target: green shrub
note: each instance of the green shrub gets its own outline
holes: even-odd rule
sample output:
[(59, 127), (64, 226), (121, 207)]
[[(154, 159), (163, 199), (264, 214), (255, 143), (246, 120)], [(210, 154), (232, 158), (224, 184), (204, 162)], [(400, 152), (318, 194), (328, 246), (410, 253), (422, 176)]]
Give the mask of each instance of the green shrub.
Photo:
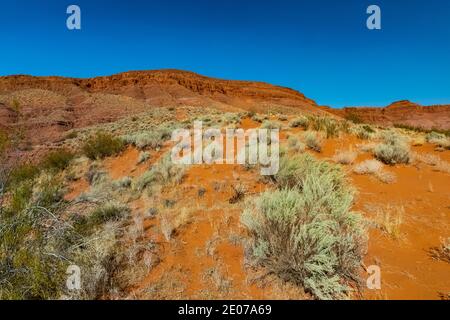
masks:
[[(246, 208), (241, 218), (242, 223), (246, 226), (252, 237), (249, 246), (250, 258), (256, 263), (265, 267), (267, 271), (275, 274), (284, 280), (299, 285), (318, 299), (327, 299), (346, 298), (350, 288), (350, 283), (359, 281), (358, 274), (365, 249), (366, 235), (360, 216), (351, 211), (353, 200), (353, 191), (348, 188), (343, 175), (338, 166), (317, 161), (308, 156), (303, 156), (299, 159), (285, 159), (291, 169), (282, 173), (284, 177), (279, 190), (265, 192)], [(285, 187), (293, 184), (285, 181), (296, 182), (294, 187)]]
[(400, 136), (393, 132), (388, 132), (384, 134), (383, 139), (384, 142), (376, 146), (373, 152), (375, 157), (379, 160), (386, 164), (392, 164), (409, 163), (411, 158), (409, 145), (404, 138)]
[(334, 177), (335, 187), (338, 188), (343, 188), (342, 182), (344, 181), (344, 174), (341, 169), (337, 166), (324, 161), (318, 161), (314, 159), (314, 157), (308, 154), (304, 154), (291, 156), (284, 154), (280, 158), (279, 170), (272, 178), (276, 183), (279, 188), (283, 188), (290, 187), (290, 188), (297, 187), (301, 188), (306, 176), (313, 175), (319, 175), (317, 176), (328, 175)]
[(9, 176), (8, 184), (12, 189), (15, 185), (16, 186), (25, 181), (29, 181), (35, 178), (39, 172), (39, 168), (36, 166), (28, 163), (17, 166), (11, 172)]
[(93, 160), (100, 159), (120, 153), (124, 148), (125, 144), (121, 139), (113, 137), (113, 136), (107, 133), (101, 132), (97, 132), (96, 135), (88, 139), (84, 144), (82, 149), (85, 155), (89, 158)]
[(66, 169), (74, 157), (74, 155), (72, 152), (63, 149), (59, 150), (53, 151), (46, 155), (41, 164), (42, 167), (48, 170), (57, 170), (57, 171)]

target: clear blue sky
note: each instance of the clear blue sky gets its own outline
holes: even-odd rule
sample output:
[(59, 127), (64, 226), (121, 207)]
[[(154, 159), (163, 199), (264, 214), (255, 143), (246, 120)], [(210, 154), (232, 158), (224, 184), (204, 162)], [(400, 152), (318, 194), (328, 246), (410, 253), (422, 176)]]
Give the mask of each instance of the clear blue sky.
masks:
[[(258, 80), (297, 89), (320, 104), (336, 107), (351, 105), (385, 105), (395, 100), (407, 99), (424, 104), (450, 103), (450, 0), (291, 0), (229, 0), (225, 1), (203, 0), (1, 0), (0, 5), (0, 75), (20, 74), (89, 77), (133, 70), (172, 68), (188, 70), (209, 76), (229, 79)], [(80, 5), (82, 12), (82, 31), (69, 31), (66, 27), (66, 7), (71, 4)], [(382, 12), (382, 31), (371, 31), (366, 28), (366, 7), (371, 4), (380, 5)]]

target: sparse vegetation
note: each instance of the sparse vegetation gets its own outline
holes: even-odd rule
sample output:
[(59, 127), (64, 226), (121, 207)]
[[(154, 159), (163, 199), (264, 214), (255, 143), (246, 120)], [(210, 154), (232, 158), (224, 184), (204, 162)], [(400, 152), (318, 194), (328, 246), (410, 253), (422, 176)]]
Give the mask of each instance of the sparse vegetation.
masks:
[(97, 132), (94, 136), (88, 139), (84, 144), (82, 148), (85, 155), (89, 158), (93, 160), (100, 159), (120, 153), (124, 148), (125, 145), (122, 139), (116, 138), (110, 134), (103, 132)]

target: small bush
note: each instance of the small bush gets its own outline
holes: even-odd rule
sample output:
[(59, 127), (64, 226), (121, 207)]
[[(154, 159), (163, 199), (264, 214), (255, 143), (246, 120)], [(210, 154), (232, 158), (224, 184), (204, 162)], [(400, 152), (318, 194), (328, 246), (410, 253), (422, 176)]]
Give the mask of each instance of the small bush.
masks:
[(277, 122), (273, 121), (266, 120), (262, 123), (261, 128), (264, 129), (269, 129), (267, 130), (276, 129), (281, 129), (281, 124)]
[(395, 175), (394, 174), (387, 171), (383, 170), (383, 165), (380, 161), (376, 160), (365, 160), (354, 167), (353, 171), (357, 174), (362, 175), (368, 174), (370, 175), (374, 175), (376, 178), (385, 183), (394, 183), (396, 179)]
[(48, 170), (57, 170), (57, 171), (66, 169), (74, 157), (73, 153), (63, 149), (55, 151), (53, 151), (46, 155), (41, 164), (42, 167)]
[[(249, 249), (252, 261), (264, 267), (284, 280), (299, 285), (318, 299), (328, 299), (345, 298), (350, 289), (349, 282), (358, 281), (358, 273), (365, 248), (366, 235), (359, 215), (351, 211), (353, 200), (352, 190), (344, 187), (345, 183), (338, 167), (327, 164), (305, 157), (306, 161), (301, 161), (302, 165), (293, 172), (291, 177), (285, 176), (286, 180), (298, 181), (295, 188), (284, 188), (274, 191), (267, 191), (249, 205), (242, 215), (241, 220), (252, 236)], [(304, 173), (298, 176), (298, 170)], [(295, 163), (293, 158), (290, 162)]]
[(162, 145), (164, 140), (162, 136), (164, 134), (161, 132), (158, 131), (154, 132), (148, 132), (129, 135), (124, 136), (123, 139), (124, 140), (126, 144), (131, 144), (142, 150), (148, 147), (149, 147), (153, 149), (160, 148)]
[(306, 146), (295, 137), (294, 136), (290, 136), (288, 139), (288, 145), (289, 149), (294, 151), (297, 152), (302, 152), (305, 150)]
[(311, 149), (317, 152), (321, 152), (322, 148), (321, 144), (321, 140), (318, 134), (314, 132), (310, 131), (309, 131), (304, 134), (304, 139), (307, 146)]
[(137, 164), (140, 164), (147, 161), (150, 157), (150, 154), (147, 152), (141, 152), (139, 155), (138, 159)]
[(289, 125), (291, 128), (295, 128), (300, 127), (306, 130), (307, 130), (309, 126), (309, 122), (308, 118), (304, 117), (300, 117), (292, 120), (289, 124)]
[(136, 186), (138, 190), (142, 190), (153, 183), (159, 183), (163, 185), (173, 182), (177, 183), (181, 182), (185, 171), (183, 166), (173, 164), (170, 155), (166, 155), (163, 159), (153, 166), (150, 170), (146, 172), (141, 176), (137, 182)]
[(359, 124), (363, 123), (363, 121), (357, 114), (353, 113), (348, 113), (345, 117), (345, 119), (354, 123), (355, 124)]
[(384, 134), (383, 138), (384, 142), (375, 147), (374, 152), (375, 157), (379, 160), (386, 164), (392, 164), (409, 163), (411, 158), (410, 153), (410, 148), (408, 144), (403, 137), (401, 137), (394, 133), (389, 132)]
[(306, 176), (313, 175), (323, 176), (327, 174), (334, 177), (335, 187), (338, 188), (344, 187), (341, 184), (344, 179), (344, 173), (336, 166), (324, 161), (316, 161), (310, 154), (302, 154), (293, 156), (283, 155), (281, 156), (279, 170), (276, 175), (272, 176), (272, 178), (280, 188), (291, 187), (300, 187)]
[(20, 183), (25, 181), (29, 181), (33, 179), (37, 176), (39, 172), (39, 168), (37, 166), (30, 164), (23, 164), (14, 168), (11, 173), (9, 177), (8, 184), (12, 187), (19, 185)]
[(109, 202), (97, 208), (93, 211), (89, 217), (89, 220), (92, 224), (97, 225), (112, 221), (117, 221), (123, 218), (124, 215), (128, 214), (129, 210), (126, 206), (113, 202)]
[(107, 133), (101, 132), (97, 132), (96, 135), (88, 139), (84, 144), (82, 149), (85, 155), (89, 158), (93, 160), (100, 159), (120, 153), (124, 148), (125, 144), (121, 139), (113, 137), (113, 136)]
[(337, 151), (334, 156), (333, 159), (336, 163), (347, 165), (352, 164), (356, 158), (358, 153), (350, 150), (348, 151)]

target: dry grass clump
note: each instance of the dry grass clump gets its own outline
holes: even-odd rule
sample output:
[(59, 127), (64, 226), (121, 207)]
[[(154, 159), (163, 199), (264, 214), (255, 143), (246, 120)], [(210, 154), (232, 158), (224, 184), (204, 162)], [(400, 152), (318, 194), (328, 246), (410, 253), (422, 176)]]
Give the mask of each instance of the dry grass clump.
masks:
[(411, 159), (410, 151), (410, 147), (408, 143), (405, 138), (399, 135), (392, 131), (390, 131), (383, 134), (383, 143), (379, 144), (373, 151), (375, 157), (379, 160), (386, 164), (408, 164)]
[(284, 164), (282, 179), (275, 177), (279, 190), (265, 192), (249, 204), (242, 215), (241, 220), (252, 236), (248, 249), (251, 261), (262, 266), (284, 280), (302, 287), (318, 299), (334, 299), (345, 298), (350, 290), (349, 282), (358, 282), (358, 273), (366, 242), (366, 234), (359, 215), (351, 211), (353, 200), (353, 191), (347, 187), (343, 174), (338, 166), (315, 160), (309, 155), (281, 160)]
[(160, 228), (162, 233), (167, 241), (171, 241), (173, 236), (177, 230), (186, 225), (190, 222), (191, 218), (191, 212), (187, 208), (183, 207), (184, 208), (173, 210), (168, 210), (160, 214)]
[(138, 157), (137, 164), (141, 164), (145, 162), (150, 158), (150, 154), (147, 152), (143, 151), (142, 153), (141, 151)]
[(326, 138), (331, 138), (340, 136), (339, 135), (340, 131), (342, 131), (342, 126), (341, 122), (329, 117), (319, 116), (312, 116), (308, 118), (309, 122), (309, 128), (315, 131), (320, 131), (325, 132), (326, 136)]
[(348, 165), (353, 163), (357, 156), (357, 152), (350, 150), (339, 150), (338, 152), (337, 150), (333, 158), (333, 161), (340, 164)]
[(373, 138), (376, 132), (375, 129), (374, 129), (369, 125), (363, 124), (365, 125), (361, 125), (353, 126), (350, 130), (351, 132), (360, 139), (363, 140), (368, 140)]
[(371, 159), (373, 160), (366, 160), (354, 166), (353, 170), (356, 174), (363, 175), (367, 174), (370, 175), (374, 175), (376, 178), (385, 183), (394, 183), (396, 179), (395, 175), (383, 169), (383, 165), (380, 161)]
[(450, 237), (446, 237), (448, 238), (441, 238), (441, 242), (440, 246), (431, 249), (430, 252), (431, 256), (435, 259), (443, 261), (450, 263)]
[(304, 137), (305, 144), (306, 144), (308, 148), (317, 152), (321, 152), (322, 148), (322, 140), (320, 136), (317, 132), (309, 131), (307, 132), (305, 132)]
[(447, 162), (443, 160), (438, 156), (431, 154), (417, 153), (413, 153), (412, 156), (412, 160), (416, 162), (421, 162), (434, 167), (435, 170), (437, 171), (450, 173), (450, 164)]
[(388, 235), (394, 239), (401, 239), (401, 226), (403, 222), (403, 218), (405, 213), (404, 206), (399, 206), (388, 205), (386, 206), (373, 206), (368, 209), (373, 217), (373, 220), (377, 228), (378, 228)]

